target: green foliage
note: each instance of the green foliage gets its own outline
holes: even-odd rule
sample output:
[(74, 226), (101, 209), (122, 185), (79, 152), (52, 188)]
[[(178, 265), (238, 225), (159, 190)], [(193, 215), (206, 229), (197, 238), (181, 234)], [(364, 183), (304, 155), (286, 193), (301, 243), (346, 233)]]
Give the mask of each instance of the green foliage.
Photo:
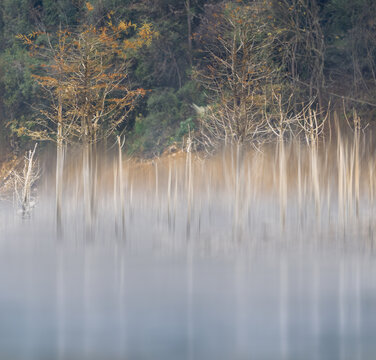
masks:
[(185, 136), (192, 132), (193, 133), (195, 129), (194, 117), (190, 117), (185, 120), (180, 122), (180, 125), (177, 133), (177, 137), (179, 140), (183, 138)]
[(136, 119), (133, 131), (132, 131), (128, 149), (130, 153), (159, 154), (163, 152), (164, 148), (174, 143), (182, 141), (183, 137), (187, 135), (189, 131), (194, 131), (195, 127), (194, 118), (195, 114), (191, 106), (193, 103), (202, 104), (203, 95), (198, 90), (197, 84), (191, 81), (186, 83), (178, 92), (171, 88), (162, 88), (153, 90), (147, 101), (145, 112), (146, 115), (139, 115)]
[(131, 141), (130, 152), (159, 153), (163, 150), (164, 146), (172, 141), (173, 134), (175, 133), (174, 129), (179, 119), (179, 110), (181, 106), (181, 103), (172, 89), (159, 89), (154, 91), (149, 97), (147, 101), (146, 116), (139, 116), (136, 120), (134, 130), (132, 136), (133, 141)]
[(29, 0), (4, 0), (0, 2), (0, 14), (2, 26), (1, 49), (12, 47), (15, 42), (15, 35), (18, 33), (26, 33), (32, 31), (33, 26), (33, 22), (31, 9), (29, 5)]
[(0, 58), (2, 68), (7, 69), (2, 75), (1, 79), (3, 86), (3, 101), (6, 106), (14, 111), (19, 111), (22, 106), (26, 103), (31, 104), (35, 88), (35, 84), (32, 78), (30, 67), (34, 62), (23, 49), (15, 49), (7, 50)]
[(36, 94), (36, 86), (30, 70), (31, 66), (35, 64), (35, 60), (29, 57), (25, 50), (16, 46), (5, 51), (0, 57), (0, 67), (3, 69), (8, 69), (0, 74), (0, 80), (2, 91), (2, 101), (5, 108), (5, 120), (8, 124), (8, 131), (14, 132), (16, 128), (29, 125), (27, 121), (32, 118), (32, 110), (31, 105), (34, 101), (34, 98)]
[(325, 25), (325, 32), (327, 37), (328, 53), (329, 68), (333, 67), (335, 62), (337, 61), (348, 69), (352, 67), (353, 55), (357, 56), (361, 62), (366, 61), (370, 51), (373, 56), (373, 62), (375, 58), (376, 39), (374, 34), (376, 29), (376, 9), (372, 0), (358, 0), (354, 1), (338, 0), (331, 0), (327, 5), (322, 17), (329, 19)]
[(44, 1), (39, 1), (40, 5), (36, 9), (39, 16), (43, 18), (44, 26), (48, 29), (55, 29), (62, 25), (62, 26), (77, 25), (80, 21), (80, 19), (83, 15), (84, 11), (84, 7), (85, 1), (81, 0), (42, 0)]

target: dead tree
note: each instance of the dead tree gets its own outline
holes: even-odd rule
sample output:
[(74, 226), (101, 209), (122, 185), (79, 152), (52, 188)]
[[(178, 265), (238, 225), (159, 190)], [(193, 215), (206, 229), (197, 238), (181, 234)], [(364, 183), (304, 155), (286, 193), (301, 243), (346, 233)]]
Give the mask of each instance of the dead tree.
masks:
[(261, 137), (267, 126), (263, 114), (264, 104), (276, 75), (276, 71), (270, 61), (270, 54), (273, 44), (273, 35), (268, 29), (269, 25), (261, 20), (265, 9), (263, 3), (257, 1), (247, 4), (224, 4), (220, 6), (208, 6), (199, 37), (205, 50), (205, 56), (200, 67), (196, 72), (196, 76), (206, 90), (209, 106), (205, 109), (205, 113), (200, 118), (201, 142), (206, 146), (214, 147), (221, 145), (250, 143)]
[(32, 188), (35, 183), (38, 179), (40, 175), (40, 171), (39, 166), (37, 162), (34, 157), (36, 152), (37, 144), (35, 144), (34, 149), (27, 152), (24, 159), (24, 166), (22, 171), (17, 171), (15, 170), (12, 172), (14, 185), (14, 194), (16, 201), (18, 205), (21, 209), (22, 217), (26, 218), (30, 216), (33, 208), (36, 202), (36, 198), (32, 196)]

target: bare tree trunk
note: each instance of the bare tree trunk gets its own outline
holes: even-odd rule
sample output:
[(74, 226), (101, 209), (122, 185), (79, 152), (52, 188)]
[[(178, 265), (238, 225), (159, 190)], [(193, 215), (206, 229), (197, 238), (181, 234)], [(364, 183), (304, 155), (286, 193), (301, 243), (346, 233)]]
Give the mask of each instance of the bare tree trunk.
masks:
[(234, 171), (235, 175), (235, 183), (234, 185), (235, 199), (233, 215), (233, 234), (234, 240), (241, 240), (241, 226), (242, 224), (240, 219), (242, 215), (241, 182), (243, 162), (243, 158), (242, 154), (243, 150), (241, 141), (236, 144), (236, 150), (235, 167)]
[(33, 181), (32, 177), (34, 161), (33, 160), (35, 153), (37, 145), (36, 143), (33, 151), (30, 150), (26, 160), (27, 160), (27, 169), (25, 173), (25, 178), (23, 191), (22, 196), (22, 211), (24, 216), (27, 215), (30, 210), (30, 200), (31, 186)]
[(168, 226), (170, 230), (171, 224), (171, 191), (172, 175), (171, 162), (169, 159), (168, 169), (168, 173), (167, 192), (167, 208)]
[(280, 215), (281, 229), (283, 230), (285, 229), (286, 219), (287, 197), (287, 186), (286, 157), (286, 153), (284, 139), (282, 135), (278, 143), (279, 170), (279, 189), (280, 211)]
[(34, 149), (27, 152), (24, 162), (24, 167), (22, 172), (18, 172), (15, 170), (12, 171), (14, 182), (14, 195), (18, 202), (21, 207), (22, 215), (25, 218), (29, 216), (32, 208), (31, 195), (31, 190), (32, 186), (36, 181), (39, 177), (39, 173), (38, 169), (34, 160), (34, 156), (36, 151), (37, 144), (35, 144)]
[(57, 145), (56, 174), (56, 180), (55, 178), (56, 184), (56, 227), (57, 237), (61, 237), (63, 233), (62, 224), (62, 202), (63, 182), (63, 178), (64, 156), (64, 151), (63, 144), (59, 143)]
[(91, 236), (92, 220), (92, 192), (91, 187), (92, 189), (91, 168), (91, 157), (90, 144), (86, 142), (83, 146), (83, 188), (84, 202), (85, 236)]
[(192, 210), (193, 185), (192, 168), (192, 164), (191, 145), (192, 147), (191, 137), (190, 130), (187, 142), (187, 147), (186, 152), (187, 150), (186, 163), (186, 180), (187, 202), (187, 214), (186, 231), (186, 235), (187, 239), (190, 239), (191, 226)]
[(63, 177), (64, 159), (63, 136), (62, 111), (62, 102), (61, 95), (59, 95), (58, 114), (58, 120), (57, 143), (57, 148), (56, 171), (56, 180), (55, 178), (56, 184), (56, 226), (57, 236), (60, 237), (62, 236), (62, 211), (61, 209), (62, 205)]
[(123, 169), (122, 150), (122, 146), (120, 136), (117, 136), (118, 148), (118, 160), (119, 188), (120, 208), (121, 217), (122, 233), (122, 237), (124, 237), (125, 231), (125, 215), (124, 194), (124, 186)]

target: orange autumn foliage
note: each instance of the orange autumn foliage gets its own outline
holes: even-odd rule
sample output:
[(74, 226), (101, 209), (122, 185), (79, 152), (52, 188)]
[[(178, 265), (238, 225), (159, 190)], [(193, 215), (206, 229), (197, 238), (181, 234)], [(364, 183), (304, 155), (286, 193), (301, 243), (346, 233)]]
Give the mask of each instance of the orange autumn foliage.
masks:
[[(34, 129), (29, 133), (34, 137), (50, 139), (60, 138), (60, 141), (71, 142), (93, 143), (104, 137), (109, 136), (120, 124), (124, 122), (138, 99), (146, 93), (144, 89), (133, 89), (128, 80), (128, 76), (130, 61), (129, 53), (149, 45), (154, 37), (158, 35), (151, 25), (146, 23), (139, 28), (130, 22), (121, 21), (116, 25), (111, 23), (111, 12), (108, 16), (110, 21), (107, 26), (83, 25), (79, 31), (61, 30), (54, 34), (49, 34), (45, 32), (34, 32), (28, 35), (16, 36), (28, 47), (30, 55), (38, 57), (42, 62), (42, 66), (34, 72), (33, 78), (44, 89), (48, 106), (40, 109), (40, 117), (38, 121), (39, 131)], [(87, 7), (90, 12), (91, 3), (87, 3)]]

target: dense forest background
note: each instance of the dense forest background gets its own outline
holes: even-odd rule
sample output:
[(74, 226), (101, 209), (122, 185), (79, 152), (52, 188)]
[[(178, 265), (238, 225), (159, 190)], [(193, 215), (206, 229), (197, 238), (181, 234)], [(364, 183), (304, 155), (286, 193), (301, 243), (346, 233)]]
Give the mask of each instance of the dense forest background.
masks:
[[(61, 29), (76, 29), (85, 24), (100, 24), (107, 20), (110, 12), (112, 21), (126, 20), (136, 24), (151, 24), (156, 34), (151, 43), (130, 54), (127, 78), (134, 88), (145, 88), (145, 94), (128, 110), (127, 115), (117, 126), (114, 133), (125, 136), (127, 153), (148, 156), (158, 155), (170, 148), (182, 146), (188, 134), (199, 130), (200, 120), (208, 106), (212, 109), (231, 100), (233, 104), (217, 111), (230, 112), (231, 117), (237, 116), (249, 124), (258, 122), (258, 116), (264, 116), (271, 101), (284, 108), (286, 114), (300, 111), (307, 103), (321, 113), (337, 107), (349, 112), (355, 108), (362, 117), (371, 121), (375, 114), (376, 104), (376, 5), (374, 0), (279, 0), (262, 1), (148, 0), (92, 0), (88, 2), (81, 0), (0, 0), (0, 148), (16, 153), (25, 148), (31, 136), (21, 129), (32, 129), (40, 112), (35, 104), (45, 101), (40, 84), (33, 77), (33, 71), (42, 60), (37, 57), (31, 57), (29, 49), (17, 35), (39, 31), (53, 35)], [(239, 130), (239, 137), (248, 142), (246, 131), (254, 131), (247, 125), (247, 130)]]

